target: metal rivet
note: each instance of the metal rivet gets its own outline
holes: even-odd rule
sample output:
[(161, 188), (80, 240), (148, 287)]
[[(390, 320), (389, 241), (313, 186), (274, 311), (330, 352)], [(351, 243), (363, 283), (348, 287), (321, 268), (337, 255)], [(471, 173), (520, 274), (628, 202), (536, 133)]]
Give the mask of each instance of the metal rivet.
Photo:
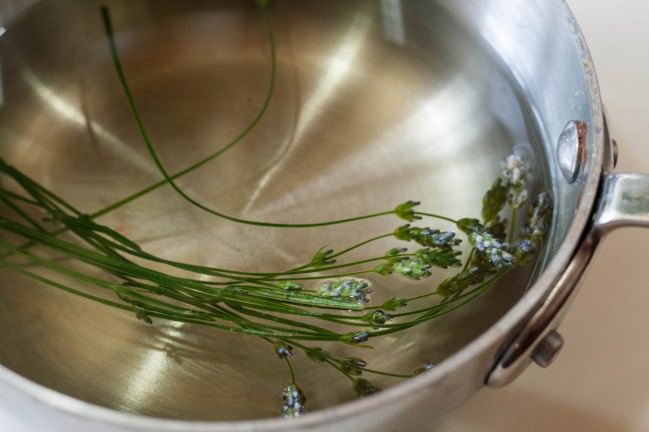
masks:
[(587, 125), (584, 121), (570, 120), (564, 127), (559, 137), (556, 151), (558, 164), (562, 173), (568, 182), (572, 183), (576, 180), (585, 160), (585, 156), (587, 129)]
[(614, 139), (612, 139), (612, 148), (613, 164), (614, 169), (617, 165), (618, 161), (618, 144), (616, 140)]
[(552, 330), (540, 341), (533, 351), (531, 356), (536, 364), (542, 367), (547, 367), (552, 363), (563, 347), (564, 341), (562, 336), (556, 331)]

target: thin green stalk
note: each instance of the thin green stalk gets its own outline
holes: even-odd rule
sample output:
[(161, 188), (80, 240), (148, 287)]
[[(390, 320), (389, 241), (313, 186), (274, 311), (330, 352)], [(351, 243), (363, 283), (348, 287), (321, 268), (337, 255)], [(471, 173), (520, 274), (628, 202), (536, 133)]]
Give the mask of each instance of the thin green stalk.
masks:
[(370, 338), (379, 337), (408, 329), (420, 324), (450, 313), (460, 308), (469, 303), (482, 294), (489, 286), (489, 284), (481, 284), (479, 289), (473, 290), (474, 294), (469, 296), (459, 303), (449, 308), (443, 308), (439, 314), (436, 310), (428, 316), (425, 315), (417, 319), (396, 325), (391, 328), (370, 333)]
[(338, 333), (322, 327), (294, 320), (283, 318), (267, 313), (257, 311), (236, 305), (228, 305), (233, 309), (242, 314), (286, 325), (293, 327), (301, 327), (309, 330), (313, 332), (330, 334), (334, 335)]
[(464, 272), (467, 270), (471, 262), (476, 249), (473, 247), (472, 247), (469, 253), (461, 271)]
[[(228, 143), (213, 153), (170, 176), (174, 180), (180, 178), (194, 171), (217, 158), (244, 140), (263, 118), (269, 107), (275, 91), (276, 75), (277, 66), (275, 40), (270, 20), (267, 20), (267, 28), (270, 45), (270, 70), (268, 88), (262, 106), (248, 125), (243, 131)], [(167, 179), (163, 179), (143, 189), (113, 203), (90, 214), (90, 218), (98, 218), (113, 211), (154, 191), (167, 184)], [(102, 15), (110, 28), (112, 35), (112, 27), (106, 6), (100, 9)], [(33, 242), (28, 242), (20, 246), (21, 249), (29, 248), (35, 245)], [(59, 235), (65, 232), (68, 228), (64, 228), (51, 233), (54, 235)], [(0, 160), (0, 168), (11, 168)], [(7, 258), (6, 253), (0, 258)], [(27, 179), (25, 176), (20, 179)], [(61, 202), (66, 203), (62, 199)]]
[[(366, 275), (370, 273), (373, 273), (373, 269), (359, 270), (361, 271), (348, 272), (330, 275), (326, 277), (327, 279), (331, 278), (332, 279)], [(320, 280), (324, 278), (321, 276), (304, 276), (303, 277), (291, 278), (293, 277), (275, 278), (271, 280), (280, 282), (285, 281), (299, 281), (316, 280)]]
[(417, 216), (423, 216), (441, 220), (449, 222), (453, 224), (457, 224), (457, 220), (437, 214), (425, 212), (421, 212), (417, 211), (413, 213)]
[(3, 202), (19, 216), (35, 228), (39, 230), (44, 232), (46, 231), (44, 227), (8, 198), (2, 194), (0, 196), (0, 200)]
[[(392, 314), (393, 318), (398, 318), (407, 316), (424, 314), (435, 310), (441, 309), (456, 301), (471, 295), (476, 292), (476, 290), (480, 289), (480, 285), (476, 288), (469, 289), (454, 297), (449, 297), (434, 305), (423, 308), (411, 310), (406, 312), (396, 313)], [(418, 298), (410, 298), (406, 300), (409, 302)]]
[[(366, 245), (384, 238), (392, 237), (395, 233), (390, 233), (386, 234), (383, 234), (355, 244), (340, 251), (329, 256), (329, 259), (333, 259), (337, 258), (354, 250), (362, 247)], [(306, 264), (302, 265), (283, 272), (285, 274), (292, 274), (306, 269), (313, 268), (313, 266), (310, 262)], [(321, 268), (314, 268), (314, 270), (318, 270)]]
[[(524, 247), (511, 246), (516, 236), (517, 210), (513, 208), (505, 243), (501, 237), (496, 241), (488, 237), (508, 203), (503, 200), (501, 180), (483, 198), (483, 221), (457, 220), (432, 213), (414, 211), (417, 201), (408, 201), (389, 211), (318, 223), (288, 224), (240, 219), (209, 208), (187, 195), (174, 181), (196, 170), (238, 144), (256, 128), (269, 108), (276, 84), (277, 54), (272, 20), (265, 1), (259, 1), (268, 35), (271, 61), (268, 91), (263, 104), (250, 124), (234, 140), (205, 158), (174, 174), (167, 171), (150, 139), (128, 84), (118, 53), (108, 9), (102, 6), (101, 12), (114, 66), (139, 134), (158, 170), (164, 179), (88, 216), (58, 195), (0, 159), (0, 171), (12, 179), (11, 186), (23, 188), (20, 194), (7, 190), (0, 183), (0, 201), (11, 213), (12, 220), (0, 214), (0, 231), (29, 242), (17, 247), (0, 237), (0, 268), (7, 268), (33, 280), (77, 296), (131, 313), (150, 324), (153, 318), (206, 326), (243, 335), (254, 335), (274, 345), (283, 341), (337, 370), (352, 381), (359, 395), (377, 390), (358, 375), (373, 374), (396, 378), (408, 378), (414, 375), (367, 368), (364, 361), (356, 357), (338, 357), (316, 346), (310, 347), (302, 343), (340, 342), (358, 349), (369, 349), (372, 339), (407, 330), (460, 309), (489, 289), (511, 269), (528, 261), (533, 250), (543, 244), (540, 238), (547, 223), (548, 201), (536, 203), (532, 234), (522, 236), (529, 244)], [(457, 225), (479, 249), (471, 248), (460, 273), (441, 282), (435, 290), (408, 298), (387, 300), (382, 306), (366, 306), (363, 302), (369, 289), (365, 281), (337, 281), (326, 287), (303, 289), (302, 285), (281, 283), (349, 277), (376, 273), (382, 275), (394, 272), (415, 279), (430, 276), (431, 265), (461, 267), (459, 241), (453, 232), (432, 231), (415, 239), (422, 245), (435, 245), (412, 254), (393, 248), (385, 256), (339, 259), (376, 241), (392, 237), (394, 233), (381, 234), (355, 243), (337, 252), (320, 249), (307, 264), (280, 272), (255, 272), (197, 265), (163, 258), (145, 251), (137, 243), (110, 227), (98, 224), (93, 220), (167, 184), (191, 204), (219, 217), (239, 223), (278, 228), (302, 228), (326, 226), (391, 215), (410, 221), (426, 217)], [(296, 371), (291, 360), (278, 351), (288, 367), (292, 384), (296, 385)], [(105, 294), (95, 295), (62, 282), (93, 288)], [(33, 216), (34, 211), (43, 212), (55, 229)], [(390, 311), (418, 302), (391, 316), (379, 308)], [(455, 292), (438, 300), (421, 301), (446, 292)], [(419, 233), (424, 228), (403, 226), (398, 229)], [(43, 270), (44, 274), (25, 268), (24, 261)], [(44, 252), (28, 250), (32, 245), (43, 246)], [(377, 261), (386, 261), (380, 267), (364, 268)], [(69, 238), (58, 235), (69, 231)]]
[[(41, 266), (76, 280), (110, 290), (118, 294), (120, 298), (132, 306), (131, 308), (119, 307), (124, 310), (140, 311), (148, 316), (153, 316), (174, 321), (192, 322), (204, 324), (230, 331), (238, 331), (249, 334), (260, 335), (265, 334), (269, 335), (286, 334), (302, 339), (327, 340), (338, 340), (340, 335), (321, 328), (317, 332), (311, 331), (303, 331), (296, 328), (290, 328), (278, 327), (266, 324), (262, 326), (248, 320), (235, 320), (230, 318), (231, 322), (239, 324), (239, 330), (213, 322), (212, 319), (223, 317), (198, 318), (195, 312), (200, 312), (137, 293), (121, 285), (116, 284), (83, 274), (69, 268), (53, 263), (46, 259), (37, 256), (27, 251), (21, 251), (0, 239), (0, 247), (11, 250), (22, 255)], [(109, 305), (125, 305), (100, 298), (66, 286), (52, 280), (37, 275), (10, 262), (2, 262), (0, 266), (6, 266), (23, 274), (74, 294), (93, 300)], [(199, 313), (200, 316), (209, 316), (209, 314)]]
[[(254, 276), (259, 276), (259, 279), (249, 279), (252, 280), (283, 280), (272, 277), (277, 276), (296, 276), (313, 273), (322, 273), (327, 271), (340, 269), (385, 260), (385, 256), (378, 256), (359, 260), (311, 269), (295, 270), (291, 270), (279, 273), (261, 273), (247, 272), (231, 271), (231, 273)], [(313, 277), (313, 279), (326, 279), (330, 278), (341, 277), (340, 275), (318, 275)], [(407, 257), (414, 256), (413, 254), (399, 254), (394, 257)], [(292, 280), (302, 280), (298, 278), (289, 278)], [(371, 268), (364, 273), (368, 273), (372, 271)]]
[(4, 188), (0, 188), (0, 190), (2, 194), (7, 196), (18, 201), (35, 206), (39, 206), (39, 203), (36, 201), (25, 197), (21, 195), (8, 190)]
[[(100, 297), (94, 296), (83, 291), (74, 289), (26, 269), (16, 264), (6, 261), (0, 262), (0, 267), (8, 268), (18, 273), (45, 284), (67, 292), (76, 296), (119, 309), (134, 312), (134, 308), (132, 306), (121, 303), (108, 300)], [(0, 247), (5, 248), (6, 244), (1, 244)], [(18, 251), (18, 248), (9, 248), (12, 250)]]
[[(269, 107), (275, 91), (277, 75), (277, 59), (275, 38), (271, 20), (265, 6), (263, 6), (264, 15), (269, 43), (270, 57), (270, 71), (267, 91), (261, 107), (252, 120), (243, 131), (228, 143), (213, 153), (168, 177), (173, 181), (192, 172), (217, 158), (227, 151), (234, 147), (242, 141), (254, 130), (266, 113)], [(166, 178), (91, 214), (92, 218), (97, 218), (125, 205), (163, 186), (169, 182)], [(102, 7), (100, 10), (108, 38), (113, 59), (117, 61), (116, 65), (122, 73), (119, 75), (120, 81), (126, 82), (119, 59), (116, 46), (113, 35), (113, 31), (108, 8)]]
[(412, 373), (410, 374), (405, 374), (395, 373), (366, 368), (362, 367), (363, 368), (358, 368), (362, 371), (368, 373), (385, 376), (390, 377), (408, 379), (406, 378), (411, 378), (416, 375)]
[(386, 238), (393, 237), (395, 233), (391, 232), (392, 233), (383, 234), (355, 244), (349, 247), (331, 255), (330, 258), (337, 258), (349, 252), (359, 248), (376, 241)]
[[(24, 237), (32, 239), (45, 246), (51, 247), (88, 264), (102, 268), (116, 275), (127, 274), (152, 281), (160, 285), (181, 286), (187, 289), (193, 289), (205, 294), (207, 286), (198, 281), (169, 276), (137, 265), (131, 262), (100, 254), (83, 248), (63, 240), (55, 238), (47, 234), (29, 228), (8, 220), (0, 218), (0, 228), (19, 233)], [(279, 301), (283, 304), (291, 304), (306, 305), (310, 307), (342, 309), (347, 310), (361, 308), (357, 303), (349, 301), (323, 297), (305, 292), (293, 292), (280, 290), (262, 289), (257, 287), (253, 290), (248, 290), (244, 287), (235, 286), (225, 290), (211, 290), (216, 299), (221, 299), (245, 296), (250, 299)]]
[(290, 360), (286, 355), (284, 358), (284, 359), (289, 370), (290, 375), (291, 379), (291, 384), (296, 385), (297, 385), (296, 378), (296, 376), (294, 368)]
[(515, 229), (516, 231), (518, 209), (514, 208), (513, 207), (512, 211), (510, 224), (507, 238), (507, 242), (510, 243), (512, 242), (515, 236)]
[(7, 164), (0, 158), (0, 171), (4, 171), (35, 199), (35, 200), (45, 206), (55, 206), (57, 202), (61, 206), (78, 215), (82, 215), (79, 211), (58, 195), (48, 189), (43, 187), (13, 167)]
[[(329, 357), (328, 357), (324, 359), (324, 363), (328, 364), (345, 376), (353, 382), (356, 379), (352, 375), (343, 369), (339, 364), (339, 362), (337, 362), (333, 359)], [(298, 343), (293, 339), (291, 343), (296, 346), (299, 347), (305, 351), (309, 348), (305, 346)]]
[[(252, 272), (213, 267), (202, 266), (170, 260), (158, 257), (148, 253), (140, 249), (136, 250), (128, 249), (114, 242), (110, 242), (114, 247), (132, 255), (140, 258), (167, 265), (199, 274), (222, 277), (226, 277), (240, 281), (275, 281), (274, 276), (288, 276), (315, 273), (319, 273), (384, 260), (385, 256), (380, 256), (327, 266), (312, 268), (298, 268), (282, 272)], [(320, 279), (330, 278), (332, 276), (324, 275), (316, 277)], [(405, 257), (412, 256), (412, 254), (400, 254), (399, 256)]]
[[(177, 185), (162, 163), (149, 137), (136, 104), (121, 63), (114, 36), (108, 8), (102, 7), (101, 12), (114, 66), (141, 138), (148, 150), (156, 166), (168, 184), (182, 197), (196, 207), (216, 216), (234, 222), (259, 226), (281, 228), (309, 228), (340, 224), (394, 214), (393, 210), (337, 220), (312, 223), (296, 224), (256, 221), (239, 218), (214, 210), (200, 203), (189, 196)], [(272, 26), (272, 21), (265, 7), (262, 7), (266, 24), (269, 29), (269, 35), (271, 39), (272, 61), (276, 63), (276, 51)], [(110, 210), (114, 209), (114, 206), (110, 206)], [(99, 216), (95, 212), (94, 217)]]

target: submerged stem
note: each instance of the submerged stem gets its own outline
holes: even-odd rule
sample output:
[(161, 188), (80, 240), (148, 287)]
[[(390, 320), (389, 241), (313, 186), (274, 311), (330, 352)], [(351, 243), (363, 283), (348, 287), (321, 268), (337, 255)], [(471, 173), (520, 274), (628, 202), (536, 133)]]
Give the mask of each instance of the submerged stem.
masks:
[[(164, 182), (168, 183), (181, 197), (196, 207), (215, 216), (237, 223), (266, 227), (285, 228), (309, 228), (341, 224), (394, 214), (394, 210), (380, 212), (342, 219), (310, 223), (293, 224), (273, 222), (257, 221), (240, 218), (212, 209), (190, 197), (178, 186), (161, 161), (150, 139), (136, 104), (121, 63), (115, 40), (108, 8), (102, 7), (101, 12), (114, 66), (121, 85), (141, 138), (160, 173), (164, 178)], [(272, 29), (272, 21), (266, 7), (261, 5), (271, 42), (271, 54), (273, 66), (272, 83), (273, 86), (275, 81), (276, 59), (276, 51), (274, 33)], [(122, 199), (120, 202), (108, 207), (109, 211), (128, 202)], [(258, 116), (246, 131), (246, 135), (252, 130), (261, 116)], [(106, 209), (93, 214), (94, 217), (106, 213)], [(133, 195), (134, 199), (142, 196), (143, 192)], [(198, 167), (193, 166), (190, 171)], [(266, 105), (261, 113), (265, 112)]]
[[(212, 161), (244, 140), (257, 126), (268, 110), (275, 91), (277, 76), (277, 63), (276, 46), (272, 22), (264, 5), (263, 8), (269, 42), (270, 60), (270, 71), (268, 81), (268, 88), (262, 105), (252, 120), (243, 131), (228, 143), (213, 153), (174, 174), (165, 176), (165, 178), (143, 189), (91, 214), (93, 218), (102, 216), (139, 198), (163, 186), (168, 183), (184, 176)], [(114, 64), (120, 81), (127, 96), (128, 101), (137, 122), (139, 131), (148, 143), (148, 136), (141, 120), (132, 95), (128, 86), (118, 54), (108, 8), (104, 6), (100, 10), (104, 24)]]
[[(458, 220), (432, 213), (414, 211), (417, 201), (408, 201), (393, 210), (317, 223), (289, 224), (241, 219), (207, 207), (187, 195), (174, 181), (218, 157), (241, 142), (259, 123), (269, 108), (276, 84), (277, 52), (271, 17), (265, 1), (260, 1), (269, 40), (271, 62), (268, 91), (261, 107), (251, 122), (235, 139), (205, 158), (174, 174), (167, 171), (149, 137), (130, 89), (119, 57), (108, 9), (102, 6), (101, 12), (114, 66), (141, 138), (164, 179), (89, 215), (85, 215), (64, 199), (0, 159), (0, 171), (21, 187), (24, 195), (10, 191), (0, 182), (0, 201), (11, 214), (12, 220), (0, 214), (0, 230), (9, 235), (0, 239), (0, 268), (7, 268), (33, 280), (83, 298), (135, 314), (137, 318), (152, 324), (154, 318), (207, 326), (242, 335), (253, 335), (269, 342), (286, 342), (299, 348), (313, 359), (332, 367), (352, 381), (359, 395), (378, 390), (358, 375), (365, 373), (407, 379), (413, 375), (366, 368), (365, 360), (331, 354), (319, 348), (310, 347), (298, 341), (342, 343), (355, 348), (370, 348), (371, 339), (406, 330), (459, 309), (493, 286), (496, 281), (517, 266), (524, 265), (541, 244), (551, 210), (540, 201), (534, 213), (532, 227), (521, 235), (521, 246), (512, 246), (516, 233), (516, 208), (512, 214), (509, 227), (499, 228), (497, 242), (488, 231), (490, 221), (469, 218)], [(397, 236), (394, 232), (359, 241), (335, 253), (329, 249), (320, 249), (308, 263), (285, 271), (263, 273), (204, 266), (167, 259), (145, 251), (134, 241), (110, 227), (98, 224), (93, 220), (167, 184), (191, 204), (216, 216), (238, 223), (279, 228), (306, 228), (333, 225), (390, 215), (395, 215), (410, 222), (427, 217), (455, 224), (473, 244), (459, 273), (430, 288), (427, 293), (410, 297), (394, 297), (377, 306), (369, 306), (370, 282), (361, 278), (362, 287), (346, 284), (360, 282), (355, 276), (373, 273), (380, 275), (398, 274), (417, 280), (431, 276), (431, 267), (461, 267), (459, 243), (454, 232), (404, 225), (396, 230), (410, 229), (427, 234), (419, 237)], [(336, 264), (336, 259), (369, 244), (392, 236), (404, 240), (417, 242), (422, 248), (413, 253), (405, 253), (405, 249), (393, 248), (383, 256), (367, 255)], [(292, 385), (297, 388), (295, 368), (288, 353), (283, 357), (289, 370)], [(343, 279), (309, 287), (294, 282), (342, 278)], [(292, 389), (299, 397), (298, 404), (288, 404), (298, 415), (303, 408), (304, 396), (296, 389)], [(385, 262), (369, 270), (361, 265), (381, 260)], [(44, 212), (46, 217), (42, 223), (32, 210)], [(29, 242), (15, 247), (7, 238)], [(45, 271), (40, 273), (24, 267), (23, 262)], [(44, 251), (30, 252), (31, 245), (41, 245)], [(431, 297), (440, 297), (441, 301), (422, 301)], [(54, 278), (72, 282), (69, 286)], [(504, 211), (504, 202), (495, 213)], [(407, 304), (418, 300), (418, 307)], [(62, 257), (73, 262), (62, 263)], [(71, 236), (58, 236), (67, 231)]]

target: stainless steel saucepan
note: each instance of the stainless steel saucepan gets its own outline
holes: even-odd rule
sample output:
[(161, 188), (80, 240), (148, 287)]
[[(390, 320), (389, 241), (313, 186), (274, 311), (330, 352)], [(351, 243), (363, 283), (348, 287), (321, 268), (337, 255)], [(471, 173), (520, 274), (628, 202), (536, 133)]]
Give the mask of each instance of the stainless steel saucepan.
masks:
[[(285, 380), (262, 347), (234, 336), (165, 322), (151, 327), (130, 317), (28, 282), (3, 269), (0, 277), (0, 404), (26, 420), (38, 431), (163, 431), (416, 430), (461, 403), (483, 386), (499, 387), (510, 382), (532, 362), (547, 367), (564, 343), (557, 329), (601, 237), (617, 227), (649, 224), (649, 176), (613, 172), (617, 151), (608, 134), (593, 65), (575, 20), (562, 0), (355, 0), (274, 0), (269, 4), (277, 46), (277, 83), (269, 111), (246, 140), (199, 173), (181, 181), (187, 191), (234, 214), (268, 220), (307, 221), (365, 212), (405, 199), (419, 198), (436, 211), (457, 217), (474, 215), (502, 157), (514, 148), (535, 162), (536, 189), (547, 187), (555, 198), (554, 220), (545, 250), (534, 269), (524, 270), (499, 284), (477, 303), (413, 336), (385, 340), (393, 354), (373, 360), (387, 368), (432, 355), (438, 363), (431, 371), (363, 399), (353, 399), (327, 374), (307, 365), (309, 383), (328, 382), (310, 401), (315, 410), (291, 421), (273, 417), (278, 407), (264, 404)], [(112, 67), (98, 11), (100, 2), (81, 0), (0, 0), (0, 155), (89, 212), (160, 179), (137, 135)], [(268, 81), (268, 36), (253, 0), (109, 1), (121, 54), (144, 119), (170, 170), (179, 170), (238, 134), (262, 104)], [(186, 261), (258, 269), (287, 266), (322, 244), (337, 245), (384, 229), (385, 220), (290, 236), (284, 232), (227, 225), (185, 206), (173, 193), (163, 189), (144, 198), (141, 204), (106, 215), (103, 221), (139, 240), (152, 251)]]

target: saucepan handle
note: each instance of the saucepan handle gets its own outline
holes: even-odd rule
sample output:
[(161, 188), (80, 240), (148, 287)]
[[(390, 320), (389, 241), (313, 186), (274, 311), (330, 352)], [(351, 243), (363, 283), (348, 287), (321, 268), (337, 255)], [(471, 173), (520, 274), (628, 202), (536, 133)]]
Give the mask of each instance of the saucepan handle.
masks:
[(594, 220), (594, 227), (602, 234), (619, 227), (634, 226), (649, 226), (649, 175), (634, 173), (616, 173), (608, 175), (603, 183), (599, 208)]
[(649, 174), (627, 173), (612, 173), (603, 177), (600, 189), (598, 202), (589, 228), (573, 258), (547, 297), (501, 351), (499, 358), (485, 380), (485, 384), (490, 387), (500, 387), (511, 382), (533, 361), (543, 367), (548, 366), (563, 346), (563, 340), (557, 329), (567, 309), (567, 304), (571, 299), (600, 239), (609, 232), (619, 227), (642, 226), (649, 226)]

